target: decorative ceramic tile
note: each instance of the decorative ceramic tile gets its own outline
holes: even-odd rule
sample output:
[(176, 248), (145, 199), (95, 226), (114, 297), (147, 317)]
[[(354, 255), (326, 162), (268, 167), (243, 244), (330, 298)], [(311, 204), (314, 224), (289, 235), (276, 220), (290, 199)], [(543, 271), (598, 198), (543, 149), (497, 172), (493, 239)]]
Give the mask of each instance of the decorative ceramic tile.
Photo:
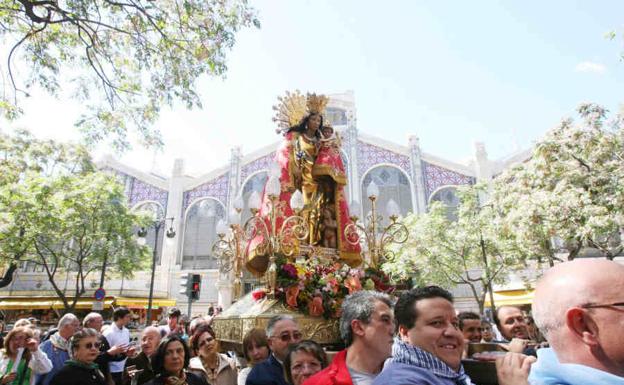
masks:
[(184, 193), (184, 199), (183, 210), (186, 210), (190, 203), (199, 198), (206, 197), (212, 197), (219, 200), (224, 205), (226, 205), (229, 188), (229, 172), (222, 175), (195, 188)]
[(273, 160), (275, 156), (274, 152), (271, 153), (260, 158), (254, 160), (246, 164), (241, 167), (241, 183), (245, 181), (248, 176), (260, 170), (268, 170), (270, 165)]
[(159, 203), (164, 207), (167, 207), (168, 191), (159, 188), (131, 176), (126, 176), (129, 178), (127, 186), (129, 207), (133, 207), (137, 204), (144, 201), (155, 201)]
[(368, 170), (372, 167), (379, 164), (393, 164), (399, 167), (409, 175), (411, 175), (411, 169), (409, 156), (393, 152), (384, 148), (358, 141), (358, 172), (360, 177)]
[(426, 198), (428, 199), (432, 192), (442, 186), (449, 185), (466, 185), (475, 183), (475, 179), (472, 177), (431, 164), (427, 162), (423, 162), (424, 168), (424, 176), (426, 188)]

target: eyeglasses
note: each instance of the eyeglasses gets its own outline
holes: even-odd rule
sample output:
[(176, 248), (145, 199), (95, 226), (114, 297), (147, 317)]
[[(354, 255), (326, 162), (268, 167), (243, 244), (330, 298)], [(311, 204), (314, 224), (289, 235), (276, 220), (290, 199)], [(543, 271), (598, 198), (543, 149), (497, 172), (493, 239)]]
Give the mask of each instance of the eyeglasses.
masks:
[(93, 343), (91, 342), (89, 342), (84, 345), (84, 348), (89, 349), (95, 348), (98, 349), (101, 347), (101, 343), (97, 342)]
[(603, 304), (588, 304), (582, 305), (579, 307), (587, 309), (594, 308), (613, 307), (619, 307), (624, 306), (624, 302), (615, 302), (617, 303)]
[(301, 339), (302, 337), (302, 333), (298, 332), (293, 332), (292, 334), (290, 333), (283, 333), (278, 336), (272, 337), (273, 338), (279, 338), (282, 342), (297, 341)]

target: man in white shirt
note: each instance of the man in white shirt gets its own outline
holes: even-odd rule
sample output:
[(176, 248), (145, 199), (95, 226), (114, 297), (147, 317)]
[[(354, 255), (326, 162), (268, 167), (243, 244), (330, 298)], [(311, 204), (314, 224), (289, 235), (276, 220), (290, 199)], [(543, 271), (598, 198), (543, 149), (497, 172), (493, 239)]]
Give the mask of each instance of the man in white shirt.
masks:
[[(131, 321), (131, 313), (126, 307), (119, 307), (113, 311), (113, 323), (103, 334), (111, 346), (121, 346), (125, 348), (124, 354), (131, 356), (134, 356), (134, 347), (129, 347), (130, 337), (129, 331), (125, 326)], [(123, 372), (126, 360), (110, 362), (109, 364), (110, 372), (115, 385), (121, 385)]]

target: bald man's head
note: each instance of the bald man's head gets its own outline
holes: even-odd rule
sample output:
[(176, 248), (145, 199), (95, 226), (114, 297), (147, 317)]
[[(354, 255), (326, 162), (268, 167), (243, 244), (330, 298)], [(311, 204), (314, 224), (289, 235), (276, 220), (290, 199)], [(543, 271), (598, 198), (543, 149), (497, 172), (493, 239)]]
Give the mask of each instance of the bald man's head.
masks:
[(547, 271), (539, 281), (536, 287), (533, 306), (533, 314), (537, 325), (548, 340), (562, 363), (578, 363), (614, 373), (615, 368), (624, 367), (624, 347), (620, 347), (621, 331), (624, 326), (624, 307), (607, 305), (624, 301), (624, 265), (604, 259), (581, 259), (559, 264)]
[[(570, 307), (593, 303), (608, 295), (605, 291), (611, 280), (619, 281), (623, 280), (624, 267), (618, 263), (604, 259), (580, 259), (569, 262), (559, 264), (547, 271), (537, 284), (534, 297), (533, 310), (533, 315), (538, 326), (547, 338), (552, 332), (557, 330), (565, 324), (565, 312)], [(617, 302), (624, 300), (624, 298), (620, 298)]]

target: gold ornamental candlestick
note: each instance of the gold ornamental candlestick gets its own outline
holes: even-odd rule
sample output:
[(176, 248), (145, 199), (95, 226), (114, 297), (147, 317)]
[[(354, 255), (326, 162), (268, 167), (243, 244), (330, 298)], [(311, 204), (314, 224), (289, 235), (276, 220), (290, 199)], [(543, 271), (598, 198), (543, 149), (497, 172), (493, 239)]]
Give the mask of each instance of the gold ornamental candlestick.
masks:
[(279, 196), (281, 189), (279, 179), (275, 176), (271, 176), (267, 182), (265, 189), (265, 193), (268, 198), (268, 215), (262, 216), (258, 215), (262, 203), (258, 194), (254, 192), (249, 199), (248, 205), (252, 214), (242, 227), (237, 224), (242, 208), (240, 196), (234, 203), (236, 214), (230, 216), (231, 228), (230, 235), (226, 238), (227, 226), (223, 224), (218, 226), (219, 239), (213, 246), (213, 250), (219, 261), (220, 266), (225, 272), (234, 269), (234, 286), (235, 298), (240, 298), (242, 281), (242, 269), (246, 260), (245, 247), (251, 239), (262, 239), (255, 249), (258, 254), (268, 256), (269, 262), (264, 277), (267, 287), (267, 297), (273, 300), (277, 286), (277, 256), (293, 257), (298, 250), (300, 242), (305, 241), (308, 235), (307, 223), (300, 213), (304, 206), (302, 193), (298, 190), (293, 193), (289, 204), (296, 215), (285, 217), (279, 227), (277, 222), (281, 212)]
[(409, 233), (405, 225), (398, 221), (399, 215), (399, 206), (392, 200), (389, 201), (386, 208), (390, 224), (380, 229), (383, 216), (379, 215), (377, 211), (377, 199), (379, 195), (379, 190), (375, 183), (372, 181), (367, 190), (367, 194), (368, 198), (371, 202), (371, 209), (370, 216), (367, 216), (363, 224), (356, 215), (351, 215), (351, 223), (347, 224), (344, 230), (344, 234), (346, 239), (350, 244), (355, 245), (360, 244), (363, 240), (366, 245), (368, 257), (370, 267), (379, 268), (382, 263), (390, 257), (393, 252), (387, 247), (392, 244), (401, 244), (407, 241)]

